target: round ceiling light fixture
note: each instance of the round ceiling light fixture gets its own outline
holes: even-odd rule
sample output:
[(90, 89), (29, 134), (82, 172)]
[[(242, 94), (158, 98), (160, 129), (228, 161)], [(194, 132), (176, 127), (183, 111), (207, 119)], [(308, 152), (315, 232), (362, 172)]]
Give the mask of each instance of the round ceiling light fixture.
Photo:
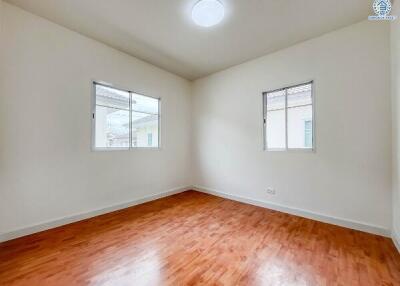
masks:
[(217, 0), (199, 0), (195, 5), (192, 10), (192, 18), (195, 23), (200, 26), (205, 27), (210, 27), (215, 25), (222, 21), (225, 13), (223, 4)]

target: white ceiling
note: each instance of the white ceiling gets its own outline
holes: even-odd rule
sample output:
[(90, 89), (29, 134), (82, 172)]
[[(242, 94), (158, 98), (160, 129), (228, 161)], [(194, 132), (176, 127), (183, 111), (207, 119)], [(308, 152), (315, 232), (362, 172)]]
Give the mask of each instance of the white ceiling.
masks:
[(198, 0), (5, 0), (8, 2), (61, 25), (102, 42), (141, 59), (186, 78), (192, 80), (283, 48), (365, 19), (371, 12), (371, 1), (367, 0), (221, 0), (226, 9), (226, 15), (222, 23), (210, 28), (197, 27), (190, 19), (191, 9)]

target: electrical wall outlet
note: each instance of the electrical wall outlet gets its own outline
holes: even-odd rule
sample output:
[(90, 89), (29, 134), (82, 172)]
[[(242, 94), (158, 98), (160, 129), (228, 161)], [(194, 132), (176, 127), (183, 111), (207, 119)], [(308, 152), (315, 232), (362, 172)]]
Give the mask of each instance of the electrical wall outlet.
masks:
[(267, 193), (271, 195), (275, 195), (276, 193), (275, 189), (273, 188), (267, 188)]

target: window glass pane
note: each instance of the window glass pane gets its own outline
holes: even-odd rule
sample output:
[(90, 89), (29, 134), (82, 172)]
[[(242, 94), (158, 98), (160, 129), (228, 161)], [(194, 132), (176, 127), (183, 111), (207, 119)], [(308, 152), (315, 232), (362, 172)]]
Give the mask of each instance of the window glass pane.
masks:
[(280, 110), (270, 111), (267, 112), (266, 123), (266, 140), (268, 149), (282, 149), (286, 148), (286, 144), (285, 140), (286, 136), (285, 115), (285, 108)]
[(287, 109), (288, 123), (288, 148), (312, 148), (312, 140), (313, 142), (312, 133), (312, 105), (304, 105), (306, 106), (293, 107)]
[(149, 114), (137, 112), (132, 112), (132, 147), (158, 147), (158, 137), (159, 133), (158, 119), (158, 115), (154, 114)]
[(298, 87), (289, 88), (288, 91), (287, 103), (288, 107), (300, 106), (310, 104), (312, 104), (311, 89), (311, 84), (306, 84), (308, 85), (296, 86)]
[(285, 106), (285, 91), (283, 90), (280, 91), (272, 92), (271, 93), (267, 93), (267, 111), (275, 110), (284, 108)]
[(100, 105), (110, 107), (129, 110), (129, 92), (121, 91), (116, 89), (103, 86), (99, 85), (96, 85), (96, 105)]
[(137, 94), (132, 94), (132, 109), (133, 111), (149, 113), (156, 114), (158, 114), (158, 108), (159, 100), (154, 98), (149, 97)]
[(99, 106), (96, 106), (96, 116), (95, 130), (96, 139), (95, 137), (96, 147), (103, 148), (129, 148), (129, 111)]

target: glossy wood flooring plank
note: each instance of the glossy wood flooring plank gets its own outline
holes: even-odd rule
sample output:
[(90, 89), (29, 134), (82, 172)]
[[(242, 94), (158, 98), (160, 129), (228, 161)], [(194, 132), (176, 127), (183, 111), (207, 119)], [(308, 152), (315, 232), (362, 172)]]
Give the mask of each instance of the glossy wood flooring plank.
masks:
[(294, 216), (192, 191), (184, 193), (39, 233), (0, 244), (0, 285), (286, 285), (400, 285), (400, 256), (390, 239)]

